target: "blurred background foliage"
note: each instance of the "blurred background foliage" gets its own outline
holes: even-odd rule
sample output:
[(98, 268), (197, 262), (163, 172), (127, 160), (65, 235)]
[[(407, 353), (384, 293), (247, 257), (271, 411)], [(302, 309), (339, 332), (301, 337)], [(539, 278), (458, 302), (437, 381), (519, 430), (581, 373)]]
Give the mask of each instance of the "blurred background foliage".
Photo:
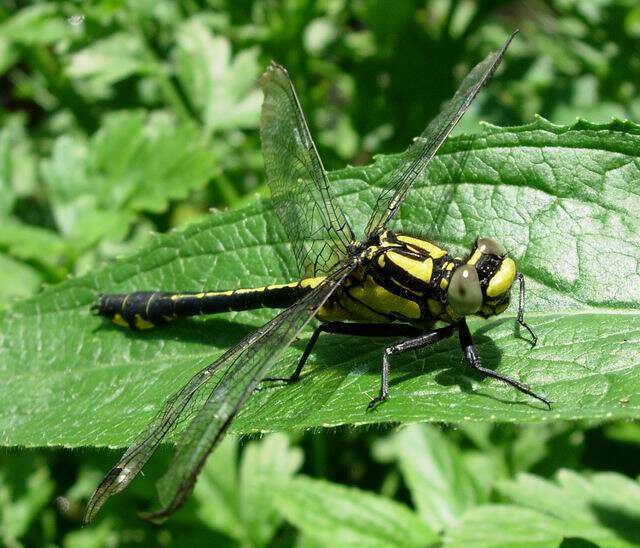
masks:
[[(601, 123), (616, 117), (640, 121), (640, 4), (635, 0), (566, 0), (502, 1), (442, 0), (378, 2), (371, 0), (238, 0), (23, 2), (7, 0), (0, 5), (0, 304), (36, 294), (42, 286), (94, 269), (106, 261), (144, 245), (153, 231), (166, 231), (209, 213), (209, 208), (238, 208), (257, 193), (266, 193), (258, 132), (261, 97), (256, 81), (271, 58), (289, 68), (327, 169), (369, 162), (374, 154), (401, 151), (436, 113), (466, 72), (516, 28), (522, 30), (503, 62), (503, 68), (465, 117), (456, 132), (477, 132), (479, 120), (512, 125), (530, 122), (537, 113), (560, 125), (581, 118)], [(20, 450), (0, 456), (0, 534), (4, 544), (85, 546), (176, 543), (193, 539), (221, 544), (311, 543), (321, 533), (307, 530), (284, 494), (268, 504), (256, 500), (256, 485), (301, 470), (310, 475), (371, 490), (418, 509), (425, 490), (411, 484), (410, 466), (378, 447), (398, 442), (396, 434), (343, 430), (296, 437), (297, 449), (280, 436), (250, 443), (240, 453), (233, 439), (216, 459), (226, 459), (225, 478), (211, 465), (187, 509), (161, 529), (147, 526), (134, 515), (145, 487), (130, 490), (111, 503), (96, 526), (78, 530), (82, 502), (115, 456), (107, 451)], [(640, 473), (640, 427), (628, 425), (482, 426), (443, 431), (423, 426), (423, 435), (437, 437), (449, 459), (466, 469), (474, 488), (451, 496), (449, 517), (427, 523), (436, 530), (447, 530), (465, 508), (484, 502), (508, 502), (523, 489), (516, 474), (525, 470), (551, 482), (559, 469), (609, 470), (632, 477)], [(443, 472), (440, 485), (457, 480)], [(443, 455), (423, 456), (433, 465)]]

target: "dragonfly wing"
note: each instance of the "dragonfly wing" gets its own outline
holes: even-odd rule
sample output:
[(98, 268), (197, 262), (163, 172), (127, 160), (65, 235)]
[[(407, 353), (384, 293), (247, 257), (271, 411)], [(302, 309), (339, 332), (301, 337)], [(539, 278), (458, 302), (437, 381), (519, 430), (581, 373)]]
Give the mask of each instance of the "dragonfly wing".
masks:
[(301, 276), (315, 276), (329, 273), (335, 265), (347, 256), (347, 248), (354, 240), (354, 234), (344, 213), (335, 200), (325, 171), (311, 136), (293, 85), (285, 68), (272, 62), (260, 80), (264, 94), (261, 118), (261, 140), (266, 172), (276, 212), (284, 227), (293, 250)]
[(125, 488), (139, 472), (171, 429), (177, 424), (191, 419), (179, 438), (171, 466), (157, 484), (162, 509), (149, 515), (149, 519), (162, 519), (180, 507), (191, 491), (198, 475), (209, 454), (221, 439), (231, 421), (272, 365), (295, 338), (336, 288), (354, 268), (349, 264), (341, 267), (325, 279), (322, 284), (233, 347), (212, 364), (204, 368), (166, 402), (162, 409), (137, 438), (91, 496), (85, 513), (84, 522), (89, 523), (109, 497)]
[(480, 90), (489, 80), (497, 68), (508, 46), (517, 32), (516, 30), (505, 42), (500, 49), (490, 54), (465, 77), (452, 99), (446, 103), (441, 111), (407, 150), (408, 166), (406, 162), (399, 168), (391, 173), (377, 200), (366, 229), (367, 236), (381, 232), (389, 221), (395, 214), (415, 180), (424, 170), (446, 138), (466, 111)]

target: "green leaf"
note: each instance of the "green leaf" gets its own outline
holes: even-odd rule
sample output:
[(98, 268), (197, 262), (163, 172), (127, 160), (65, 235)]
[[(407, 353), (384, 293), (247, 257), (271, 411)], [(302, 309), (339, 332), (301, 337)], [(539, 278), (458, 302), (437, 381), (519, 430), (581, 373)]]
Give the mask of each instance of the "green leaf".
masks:
[(462, 548), (470, 546), (486, 548), (504, 548), (516, 546), (526, 548), (557, 548), (568, 533), (564, 528), (564, 524), (559, 520), (547, 515), (515, 506), (494, 504), (496, 505), (486, 505), (470, 510), (459, 524), (446, 536), (443, 545), (449, 548), (458, 547)]
[(198, 503), (196, 513), (202, 522), (209, 525), (215, 529), (222, 531), (230, 537), (236, 539), (242, 539), (244, 532), (242, 523), (240, 519), (240, 508), (238, 492), (238, 473), (237, 469), (238, 449), (238, 438), (231, 436), (223, 441), (207, 462), (199, 475), (194, 490), (193, 499)]
[(472, 475), (464, 463), (461, 451), (435, 427), (430, 425), (411, 425), (378, 444), (376, 448), (378, 455), (397, 460), (404, 479), (411, 493), (413, 502), (421, 518), (434, 530), (442, 530), (456, 522), (466, 509), (477, 505), (481, 498)]
[(303, 460), (303, 454), (301, 448), (291, 448), (286, 436), (279, 434), (275, 434), (265, 438), (259, 442), (250, 443), (245, 449), (241, 463), (240, 502), (241, 515), (243, 516), (245, 541), (247, 544), (260, 546), (265, 545), (270, 541), (282, 521), (274, 502), (273, 493), (279, 486), (287, 483), (301, 467)]
[(177, 37), (178, 45), (175, 52), (176, 68), (177, 74), (191, 101), (200, 114), (207, 131), (257, 127), (262, 96), (257, 87), (257, 82), (260, 72), (257, 49), (243, 49), (232, 58), (230, 42), (224, 37), (215, 37), (206, 26), (203, 19), (196, 16), (177, 28)]
[(288, 482), (275, 491), (276, 503), (283, 515), (305, 535), (325, 545), (354, 546), (424, 546), (438, 541), (439, 537), (434, 533), (408, 508), (390, 499), (360, 490), (300, 476)]
[[(13, 298), (27, 297), (33, 295), (42, 283), (43, 279), (39, 272), (29, 265), (17, 260), (10, 256), (0, 252), (0, 299), (4, 301)], [(3, 307), (8, 305), (3, 303)]]
[(122, 31), (116, 32), (105, 38), (98, 40), (71, 56), (67, 72), (70, 77), (82, 80), (92, 89), (102, 94), (108, 91), (110, 86), (117, 82), (137, 73), (143, 72), (148, 69), (147, 65), (144, 60), (144, 50), (138, 35)]
[(54, 3), (43, 3), (23, 8), (12, 17), (0, 24), (0, 38), (27, 45), (50, 44), (62, 39), (71, 33), (71, 27), (60, 12), (58, 6)]
[(239, 472), (237, 468), (238, 443), (236, 438), (226, 439), (207, 462), (198, 478), (194, 492), (194, 499), (198, 503), (197, 514), (202, 522), (223, 532), (243, 545), (258, 546), (267, 545), (283, 520), (275, 508), (273, 492), (292, 477), (302, 464), (302, 453), (300, 449), (290, 447), (286, 435), (275, 434), (266, 437), (258, 442), (250, 442), (243, 451)]
[(479, 507), (468, 512), (459, 525), (451, 530), (449, 537), (450, 544), (494, 546), (513, 544), (527, 546), (556, 545), (564, 538), (571, 537), (585, 539), (601, 546), (637, 546), (640, 541), (640, 485), (635, 481), (616, 473), (596, 473), (589, 477), (581, 475), (569, 470), (562, 470), (557, 474), (555, 483), (529, 474), (521, 474), (514, 480), (506, 480), (501, 483), (500, 492), (513, 502), (513, 506), (489, 506)]
[[(531, 125), (515, 128), (488, 128), (478, 136), (449, 139), (407, 199), (396, 227), (429, 237), (462, 255), (478, 234), (501, 239), (527, 278), (527, 319), (539, 337), (538, 347), (532, 349), (525, 335), (518, 337), (512, 309), (502, 317), (470, 322), (484, 364), (530, 384), (553, 401), (551, 412), (503, 384), (474, 374), (465, 367), (456, 339), (445, 341), (433, 348), (392, 359), (390, 400), (370, 413), (365, 408), (379, 388), (379, 364), (386, 341), (322, 335), (300, 382), (286, 387), (265, 386), (252, 397), (231, 427), (237, 433), (381, 422), (449, 421), (454, 422), (490, 421), (535, 422), (568, 419), (638, 418), (640, 409), (639, 326), (640, 277), (635, 266), (640, 257), (640, 220), (638, 198), (640, 128), (627, 122), (595, 127), (583, 122), (571, 127), (558, 127), (540, 120)], [(90, 315), (89, 307), (99, 293), (141, 289), (192, 290), (259, 286), (295, 278), (296, 272), (284, 233), (267, 203), (260, 200), (246, 209), (216, 214), (201, 222), (161, 237), (134, 256), (110, 264), (86, 276), (60, 284), (0, 315), (0, 401), (7, 402), (0, 423), (0, 443), (8, 445), (126, 445), (174, 391), (199, 369), (275, 313), (265, 310), (184, 321), (144, 333), (128, 333)], [(404, 159), (400, 156), (380, 157), (373, 166), (350, 168), (331, 174), (340, 200), (357, 230), (361, 230), (386, 174)], [(291, 372), (307, 341), (302, 339), (289, 348), (274, 369), (276, 373)]]
[(31, 148), (31, 143), (27, 135), (26, 125), (23, 116), (9, 116), (4, 122), (0, 131), (0, 219), (7, 217), (12, 211), (16, 200), (19, 195), (28, 193), (34, 190), (35, 186), (36, 162)]
[(49, 502), (54, 490), (54, 483), (51, 478), (46, 464), (40, 456), (24, 452), (16, 455), (6, 454), (1, 457), (0, 478), (0, 538), (4, 546), (19, 546), (18, 540), (28, 532), (33, 521)]
[(56, 220), (60, 231), (80, 249), (90, 246), (106, 236), (115, 241), (124, 237), (137, 212), (144, 211), (158, 213), (165, 211), (170, 200), (186, 197), (191, 190), (204, 186), (212, 173), (212, 162), (206, 149), (200, 141), (197, 129), (191, 125), (178, 125), (159, 117), (148, 119), (143, 112), (122, 111), (113, 113), (106, 117), (102, 126), (90, 141), (64, 136), (55, 141), (51, 158), (43, 162), (42, 172), (48, 186)]
[(14, 257), (22, 260), (40, 263), (51, 269), (55, 269), (65, 260), (69, 250), (60, 236), (51, 230), (33, 225), (10, 221), (5, 221), (0, 232), (0, 248), (5, 250)]

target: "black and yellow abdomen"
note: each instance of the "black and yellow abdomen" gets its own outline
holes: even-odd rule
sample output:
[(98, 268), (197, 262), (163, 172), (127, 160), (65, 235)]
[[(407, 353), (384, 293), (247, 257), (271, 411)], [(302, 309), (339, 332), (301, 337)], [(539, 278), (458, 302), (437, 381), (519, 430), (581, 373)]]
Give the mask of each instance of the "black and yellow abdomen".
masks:
[(324, 277), (306, 279), (288, 284), (272, 285), (265, 287), (224, 291), (181, 292), (143, 291), (126, 294), (102, 294), (92, 308), (94, 312), (108, 318), (118, 325), (137, 330), (148, 329), (174, 319), (206, 314), (212, 314), (224, 312), (249, 310), (259, 308), (282, 308), (290, 306), (319, 284)]

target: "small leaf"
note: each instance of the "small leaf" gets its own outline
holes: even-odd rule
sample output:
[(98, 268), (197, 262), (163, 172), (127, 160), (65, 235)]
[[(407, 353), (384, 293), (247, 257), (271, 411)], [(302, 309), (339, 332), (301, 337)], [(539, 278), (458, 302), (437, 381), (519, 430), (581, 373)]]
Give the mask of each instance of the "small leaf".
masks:
[(0, 471), (0, 538), (5, 546), (19, 546), (18, 540), (29, 531), (31, 524), (50, 501), (54, 488), (54, 483), (50, 476), (45, 462), (37, 455), (24, 453), (17, 454), (6, 454), (2, 456)]
[(514, 503), (563, 522), (566, 536), (573, 536), (585, 538), (600, 545), (635, 546), (640, 542), (640, 483), (616, 473), (596, 473), (590, 476), (582, 475), (569, 470), (561, 470), (557, 475), (555, 483), (529, 474), (521, 474), (514, 480), (505, 480), (499, 486), (500, 491)]
[(0, 38), (26, 45), (49, 44), (59, 41), (70, 34), (70, 26), (64, 18), (56, 4), (52, 3), (42, 3), (23, 8), (16, 13), (12, 17), (0, 24)]
[(499, 487), (502, 494), (512, 501), (512, 505), (486, 505), (469, 510), (458, 525), (447, 531), (445, 546), (466, 546), (470, 545), (495, 546), (556, 546), (565, 538), (578, 538), (592, 542), (599, 546), (636, 546), (640, 540), (640, 484), (617, 473), (598, 473), (591, 476), (581, 475), (569, 470), (560, 470), (554, 482), (529, 474), (519, 474), (515, 480), (504, 480)]
[(21, 116), (10, 116), (4, 122), (0, 132), (0, 219), (7, 217), (12, 212), (15, 201), (19, 195), (33, 192), (36, 186), (36, 162), (27, 133), (24, 120)]
[(466, 467), (459, 449), (435, 427), (428, 425), (411, 425), (390, 437), (376, 447), (377, 453), (397, 460), (404, 479), (411, 493), (412, 499), (421, 518), (434, 530), (442, 530), (456, 523), (465, 510), (478, 504), (480, 497), (472, 475)]
[(0, 252), (0, 300), (4, 301), (13, 298), (27, 297), (33, 295), (40, 286), (43, 280), (39, 272), (32, 267), (5, 254)]
[(232, 60), (231, 45), (226, 37), (215, 37), (197, 16), (186, 22), (177, 29), (178, 46), (175, 53), (177, 73), (192, 103), (200, 113), (208, 131), (257, 127), (262, 96), (257, 87), (257, 82), (260, 72), (257, 49), (243, 49)]
[(207, 461), (198, 478), (194, 491), (193, 499), (198, 503), (196, 512), (202, 522), (218, 530), (222, 531), (234, 539), (241, 540), (245, 533), (241, 519), (241, 509), (238, 491), (238, 473), (237, 468), (238, 446), (238, 439), (232, 436), (225, 439)]
[(6, 221), (3, 225), (0, 234), (0, 249), (4, 249), (15, 258), (32, 261), (43, 264), (52, 269), (58, 267), (65, 259), (65, 255), (69, 252), (68, 247), (60, 236), (52, 230), (33, 225), (10, 221)]
[(246, 543), (257, 546), (267, 545), (282, 521), (274, 503), (273, 493), (282, 485), (287, 483), (299, 469), (303, 460), (302, 449), (290, 447), (286, 436), (279, 434), (267, 436), (262, 441), (249, 443), (244, 451), (241, 466), (240, 497), (240, 511), (243, 518)]
[(458, 547), (463, 548), (470, 546), (504, 548), (514, 546), (526, 548), (557, 548), (564, 538), (571, 535), (560, 520), (544, 514), (515, 506), (495, 504), (477, 507), (466, 513), (461, 522), (448, 533), (443, 544), (448, 548)]
[(94, 42), (71, 56), (67, 72), (70, 77), (83, 80), (92, 88), (103, 92), (115, 83), (137, 73), (144, 72), (147, 67), (144, 61), (144, 51), (138, 35), (124, 32), (116, 32), (109, 36)]
[(105, 237), (117, 242), (126, 235), (136, 213), (143, 211), (159, 213), (166, 209), (170, 200), (186, 197), (190, 191), (205, 185), (213, 171), (210, 155), (201, 143), (196, 128), (190, 125), (176, 125), (164, 119), (154, 118), (148, 120), (142, 112), (125, 111), (112, 113), (106, 117), (100, 129), (90, 141), (64, 136), (55, 141), (51, 158), (42, 162), (43, 176), (48, 186), (58, 228), (79, 249), (88, 248)]
[(300, 449), (290, 447), (286, 436), (275, 434), (266, 437), (259, 441), (249, 443), (243, 451), (239, 473), (237, 469), (238, 443), (236, 437), (225, 440), (206, 464), (198, 478), (194, 492), (194, 499), (198, 502), (197, 513), (202, 522), (223, 532), (243, 545), (260, 546), (267, 545), (283, 520), (274, 507), (273, 491), (290, 479), (299, 468), (302, 462), (302, 453)]
[(298, 477), (285, 484), (275, 491), (276, 503), (283, 515), (303, 533), (308, 537), (327, 544), (343, 546), (423, 546), (439, 541), (439, 537), (434, 533), (414, 514), (406, 507), (396, 502), (381, 496), (359, 490), (305, 477)]

